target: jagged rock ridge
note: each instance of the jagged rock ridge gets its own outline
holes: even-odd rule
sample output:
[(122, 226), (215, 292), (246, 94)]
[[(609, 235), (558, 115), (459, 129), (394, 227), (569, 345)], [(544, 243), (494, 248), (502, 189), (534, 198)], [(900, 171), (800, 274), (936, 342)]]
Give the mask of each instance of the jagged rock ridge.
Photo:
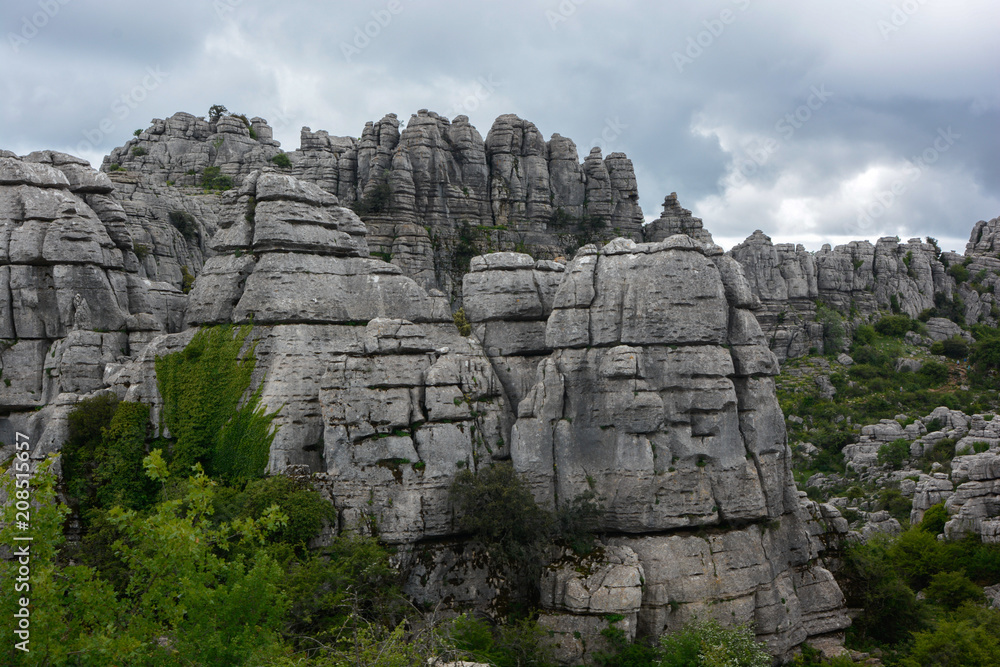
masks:
[[(450, 120), (423, 109), (412, 116), (404, 130), (394, 113), (366, 125), (360, 138), (331, 136), (326, 132), (302, 128), (300, 149), (284, 154), (288, 161), (287, 173), (313, 183), (361, 212), (368, 227), (368, 242), (374, 254), (396, 265), (424, 287), (442, 289), (454, 300), (461, 298), (461, 278), (471, 257), (485, 251), (523, 250), (543, 259), (567, 254), (586, 242), (624, 236), (641, 240), (643, 220), (632, 163), (623, 153), (613, 153), (605, 158), (594, 148), (581, 164), (574, 142), (555, 133), (547, 143), (533, 124), (510, 114), (496, 119), (485, 140), (463, 115)], [(281, 152), (265, 120), (226, 115), (214, 122), (181, 113), (158, 121), (107, 157), (103, 168), (121, 187), (125, 199), (147, 207), (132, 211), (149, 231), (153, 255), (162, 258), (166, 268), (146, 267), (148, 272), (180, 284), (180, 265), (197, 274), (209, 250), (205, 244), (218, 227), (220, 198), (213, 194), (198, 194), (208, 167), (239, 186), (248, 174), (269, 164)], [(186, 237), (186, 249), (177, 247), (177, 239), (164, 225), (175, 210), (193, 215), (200, 233)]]

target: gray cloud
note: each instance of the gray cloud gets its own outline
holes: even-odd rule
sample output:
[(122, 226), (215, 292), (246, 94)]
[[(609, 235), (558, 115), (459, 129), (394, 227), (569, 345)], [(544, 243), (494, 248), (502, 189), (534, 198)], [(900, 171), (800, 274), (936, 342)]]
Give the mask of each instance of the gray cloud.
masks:
[[(465, 113), (485, 136), (495, 116), (514, 112), (535, 122), (543, 133), (572, 137), (584, 156), (593, 145), (629, 154), (635, 164), (644, 211), (655, 218), (664, 195), (675, 190), (726, 246), (760, 228), (779, 241), (799, 240), (810, 246), (885, 235), (936, 235), (946, 247), (961, 249), (973, 222), (1000, 214), (998, 43), (992, 34), (1000, 21), (1000, 6), (987, 1), (898, 0), (891, 2), (851, 0), (835, 3), (744, 0), (662, 3), (587, 0), (495, 0), (483, 3), (388, 1), (362, 3), (268, 2), (261, 0), (180, 0), (168, 6), (111, 1), (37, 0), (8, 2), (0, 8), (2, 84), (0, 146), (22, 153), (42, 148), (67, 149), (95, 161), (151, 120), (181, 110), (202, 114), (214, 103), (273, 120), (279, 141), (294, 150), (302, 125), (357, 136), (365, 122), (394, 111), (404, 120), (421, 107), (447, 114)], [(928, 164), (913, 164), (947, 127), (959, 137)], [(59, 7), (29, 39), (21, 33), (43, 7)], [(814, 88), (832, 92), (827, 99), (808, 108)], [(151, 87), (150, 71), (167, 73)]]

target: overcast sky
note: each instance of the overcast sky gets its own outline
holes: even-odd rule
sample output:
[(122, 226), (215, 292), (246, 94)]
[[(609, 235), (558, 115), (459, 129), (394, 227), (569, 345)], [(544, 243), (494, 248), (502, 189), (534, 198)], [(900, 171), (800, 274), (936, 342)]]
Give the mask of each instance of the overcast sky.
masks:
[(555, 132), (574, 139), (583, 157), (593, 145), (628, 154), (635, 166), (646, 219), (657, 218), (664, 195), (674, 191), (727, 249), (759, 227), (777, 242), (801, 242), (811, 249), (861, 238), (935, 236), (945, 248), (962, 251), (974, 222), (1000, 216), (1000, 4), (994, 0), (730, 0), (677, 2), (572, 0), (310, 2), (249, 0), (175, 0), (167, 4), (118, 0), (3, 0), (0, 15), (4, 35), (0, 50), (0, 147), (22, 154), (45, 147), (82, 155), (94, 163), (151, 121), (182, 110), (204, 116), (212, 103), (269, 119), (285, 150), (297, 149), (301, 126), (358, 137), (365, 122), (393, 112), (403, 120), (424, 107), (449, 117), (465, 113), (485, 138), (495, 116), (512, 112), (535, 123), (546, 138)]

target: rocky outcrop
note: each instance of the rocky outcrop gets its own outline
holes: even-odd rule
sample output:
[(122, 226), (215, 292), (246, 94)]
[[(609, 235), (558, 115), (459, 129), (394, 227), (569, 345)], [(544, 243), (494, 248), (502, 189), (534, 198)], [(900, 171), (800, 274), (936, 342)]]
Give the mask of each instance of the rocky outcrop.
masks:
[[(911, 524), (918, 524), (930, 507), (944, 502), (949, 518), (943, 532), (948, 539), (959, 539), (969, 534), (976, 534), (985, 542), (1000, 542), (1000, 421), (992, 414), (967, 415), (959, 411), (941, 407), (903, 427), (898, 418), (862, 427), (859, 443), (846, 445), (843, 452), (847, 467), (859, 475), (860, 480), (877, 488), (898, 487), (903, 496), (912, 498)], [(906, 443), (909, 455), (897, 471), (879, 463), (878, 455), (881, 448), (898, 441)], [(871, 503), (861, 498), (852, 499), (835, 499), (842, 507), (863, 511), (871, 508)], [(950, 461), (936, 462), (929, 469), (921, 465), (921, 459), (933, 453), (940, 459), (942, 448), (955, 454)], [(874, 519), (867, 515), (864, 522), (870, 524)]]
[[(484, 140), (465, 115), (450, 120), (428, 110), (419, 110), (403, 128), (394, 113), (366, 125), (360, 137), (337, 137), (303, 127), (300, 149), (282, 155), (287, 162), (283, 172), (314, 184), (360, 212), (368, 228), (368, 242), (374, 255), (395, 265), (425, 288), (444, 290), (453, 302), (461, 300), (461, 278), (471, 257), (486, 252), (519, 250), (544, 260), (566, 255), (585, 243), (622, 236), (641, 240), (643, 220), (632, 163), (624, 154), (614, 153), (604, 158), (596, 148), (580, 163), (575, 143), (555, 133), (547, 143), (533, 124), (510, 114), (498, 118)], [(118, 200), (146, 231), (137, 242), (145, 249), (144, 275), (182, 285), (186, 272), (196, 276), (212, 252), (210, 241), (228, 215), (227, 202), (206, 177), (210, 168), (238, 189), (250, 173), (270, 165), (281, 152), (265, 120), (225, 115), (213, 122), (180, 112), (166, 120), (159, 120), (107, 157), (103, 168), (118, 185)]]
[(742, 265), (754, 292), (761, 300), (763, 307), (758, 316), (772, 348), (780, 359), (802, 356), (812, 348), (822, 350), (831, 340), (824, 336), (824, 323), (817, 316), (817, 303), (822, 302), (850, 322), (871, 321), (884, 312), (902, 312), (912, 317), (936, 306), (935, 298), (951, 300), (955, 283), (938, 259), (935, 247), (916, 238), (902, 244), (894, 237), (881, 238), (874, 246), (866, 241), (857, 241), (831, 249), (828, 244), (815, 254), (792, 244), (772, 244), (771, 239), (758, 229), (742, 243), (733, 248), (730, 254)]
[(4, 382), (0, 389), (0, 409), (11, 410), (45, 406), (62, 392), (85, 393), (101, 386), (105, 365), (129, 354), (132, 345), (141, 347), (150, 332), (165, 331), (178, 324), (176, 314), (184, 298), (164, 285), (155, 286), (140, 277), (131, 234), (133, 227), (108, 196), (114, 191), (110, 180), (80, 159), (45, 150), (20, 159), (8, 153), (0, 157), (0, 360)]
[[(537, 364), (535, 384), (520, 403), (511, 436), (511, 460), (543, 504), (559, 505), (591, 489), (605, 500), (605, 529), (621, 534), (610, 543), (633, 550), (645, 572), (646, 586), (636, 624), (639, 632), (656, 636), (701, 612), (757, 623), (758, 631), (780, 654), (810, 634), (841, 629), (849, 622), (838, 612), (841, 596), (829, 572), (817, 566), (789, 470), (783, 419), (773, 393), (777, 365), (750, 310), (755, 299), (737, 264), (718, 248), (678, 235), (652, 245), (618, 239), (599, 250), (585, 246), (567, 267), (546, 326), (546, 342), (554, 352)], [(693, 536), (684, 531), (696, 527), (719, 529), (712, 537)], [(794, 590), (809, 591), (798, 599)]]
[(915, 238), (901, 244), (896, 237), (881, 238), (874, 246), (865, 240), (831, 248), (828, 244), (813, 254), (800, 245), (774, 243), (759, 229), (729, 252), (742, 266), (754, 292), (763, 304), (757, 316), (772, 348), (781, 360), (802, 356), (812, 348), (822, 350), (832, 344), (829, 331), (831, 316), (816, 309), (819, 303), (833, 310), (844, 320), (849, 334), (851, 327), (878, 319), (884, 313), (903, 313), (913, 317), (923, 314), (933, 339), (940, 340), (947, 329), (954, 336), (958, 327), (943, 317), (967, 323), (982, 323), (995, 326), (1000, 317), (994, 293), (1000, 284), (1000, 259), (996, 255), (999, 219), (975, 224), (964, 256), (941, 252), (932, 238), (925, 242)]
[(534, 261), (529, 255), (518, 253), (498, 253), (472, 258), (469, 272), (463, 277), (463, 298), (465, 314), (472, 326), (472, 332), (481, 343), (502, 382), (511, 405), (518, 405), (534, 384), (537, 364), (553, 350), (546, 342), (546, 324), (554, 303), (556, 292), (564, 276), (565, 268), (563, 264), (545, 260)]
[(701, 219), (692, 216), (691, 211), (680, 206), (676, 191), (664, 198), (663, 209), (660, 217), (649, 224), (644, 230), (644, 239), (648, 242), (656, 242), (661, 241), (673, 235), (682, 234), (689, 236), (700, 242), (710, 244), (714, 243), (711, 235), (704, 227)]
[[(556, 508), (591, 490), (604, 501), (604, 542), (590, 557), (556, 556), (542, 575), (542, 620), (568, 663), (589, 658), (611, 624), (629, 636), (661, 634), (698, 615), (754, 624), (775, 655), (783, 656), (807, 638), (846, 627), (842, 596), (821, 558), (836, 514), (805, 503), (792, 482), (783, 419), (775, 397), (776, 361), (753, 313), (760, 304), (738, 261), (724, 254), (670, 197), (657, 230), (689, 231), (646, 244), (620, 237), (602, 246), (584, 245), (568, 263), (511, 251), (478, 256), (476, 243), (462, 244), (465, 215), (554, 258), (571, 235), (576, 243), (614, 230), (642, 236), (631, 165), (619, 154), (576, 161), (573, 143), (556, 135), (546, 144), (531, 123), (502, 116), (484, 143), (464, 118), (450, 122), (429, 112), (416, 115), (401, 134), (392, 116), (370, 126), (358, 142), (303, 131), (308, 148), (289, 155), (290, 166), (246, 167), (277, 149), (261, 123), (208, 122), (187, 117), (157, 124), (129, 146), (162, 145), (113, 155), (126, 168), (99, 175), (66, 155), (1, 156), (0, 190), (7, 287), (4, 377), (30, 347), (37, 398), (6, 393), (0, 432), (31, 429), (37, 460), (65, 439), (66, 415), (79, 396), (105, 390), (152, 406), (151, 422), (158, 425), (161, 406), (155, 375), (156, 357), (185, 348), (198, 327), (219, 324), (251, 325), (256, 366), (252, 386), (277, 427), (267, 468), (273, 473), (308, 474), (337, 510), (336, 530), (373, 530), (398, 549), (407, 593), (423, 605), (502, 611), (505, 581), (457, 529), (448, 492), (457, 472), (510, 459), (542, 504)], [(460, 294), (472, 333), (464, 337), (454, 324), (450, 300), (437, 288), (443, 257), (468, 256)], [(234, 187), (197, 196), (193, 185), (165, 182), (194, 164), (220, 167)], [(149, 279), (155, 273), (175, 279), (198, 267), (190, 295)], [(424, 256), (417, 241), (419, 231), (441, 242)], [(334, 191), (360, 202), (372, 229)], [(411, 259), (394, 261), (404, 244)]]

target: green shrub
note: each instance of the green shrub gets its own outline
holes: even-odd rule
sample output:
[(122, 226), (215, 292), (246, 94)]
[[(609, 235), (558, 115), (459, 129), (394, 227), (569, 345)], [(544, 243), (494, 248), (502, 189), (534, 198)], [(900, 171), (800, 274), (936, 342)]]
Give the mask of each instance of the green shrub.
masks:
[(472, 334), (472, 329), (471, 324), (468, 320), (464, 310), (464, 308), (459, 308), (453, 315), (454, 322), (461, 336), (467, 337)]
[(450, 492), (455, 505), (458, 529), (471, 534), (501, 565), (535, 571), (553, 531), (553, 519), (550, 514), (537, 505), (531, 492), (516, 473), (510, 462), (496, 462), (473, 473), (468, 469), (461, 470), (456, 476)]
[(753, 630), (747, 626), (738, 626), (731, 628), (724, 628), (715, 620), (690, 623), (677, 632), (664, 635), (660, 638), (660, 660), (658, 664), (662, 667), (769, 667), (772, 661), (763, 644), (757, 642)]
[(118, 505), (128, 509), (141, 509), (151, 506), (158, 488), (143, 472), (142, 462), (146, 454), (146, 440), (149, 421), (149, 407), (139, 403), (119, 402), (113, 395), (105, 394), (94, 398), (82, 400), (68, 416), (69, 438), (64, 444), (61, 454), (64, 484), (71, 503), (77, 508), (85, 529), (91, 519), (91, 512), (94, 508)]
[(597, 496), (593, 491), (588, 490), (569, 501), (562, 501), (556, 511), (555, 518), (556, 529), (558, 538), (565, 543), (578, 555), (590, 554), (594, 550), (595, 536), (604, 513), (604, 509)]
[(885, 536), (874, 536), (866, 542), (852, 543), (846, 550), (839, 580), (849, 606), (862, 609), (861, 614), (853, 622), (851, 632), (860, 640), (871, 640), (891, 644), (895, 644), (906, 640), (912, 631), (921, 629), (926, 626), (928, 619), (925, 609), (900, 575), (897, 564), (893, 562), (889, 552), (893, 542)]
[(228, 109), (223, 105), (215, 104), (210, 107), (208, 114), (209, 120), (212, 122), (216, 122), (224, 115), (228, 113)]
[(282, 152), (269, 159), (275, 166), (285, 169), (291, 168), (292, 164), (290, 159), (287, 154)]
[(222, 191), (231, 189), (233, 184), (230, 176), (221, 173), (221, 168), (217, 166), (209, 166), (204, 169), (202, 173), (202, 187), (206, 190), (217, 190)]
[(977, 603), (983, 601), (984, 595), (982, 588), (978, 587), (961, 572), (939, 572), (931, 577), (930, 582), (924, 591), (927, 600), (951, 611), (956, 610), (960, 604), (967, 601)]
[(941, 341), (941, 353), (950, 358), (955, 359), (963, 359), (968, 356), (969, 351), (969, 347), (966, 341), (962, 338), (957, 336)]
[(194, 286), (196, 278), (193, 274), (191, 274), (186, 265), (181, 265), (182, 280), (181, 291), (186, 294), (190, 293)]
[(903, 337), (912, 327), (912, 321), (907, 315), (890, 315), (882, 317), (875, 325), (875, 330), (882, 335), (894, 337)]
[(933, 630), (916, 633), (913, 646), (908, 655), (899, 664), (903, 667), (994, 667), (1000, 663), (1000, 642), (995, 635), (988, 632), (982, 627), (974, 627), (967, 622), (943, 621)]
[(399, 573), (391, 564), (392, 552), (374, 538), (345, 533), (337, 537), (330, 546), (291, 563), (282, 588), (291, 603), (283, 631), (300, 650), (315, 650), (317, 641), (335, 645), (349, 640), (343, 635), (360, 621), (393, 627), (400, 621), (405, 601), (399, 589)]
[(881, 489), (878, 495), (877, 502), (879, 509), (888, 511), (890, 515), (902, 524), (908, 522), (912, 506), (912, 499), (903, 496), (898, 488), (889, 487)]
[(929, 387), (938, 386), (947, 382), (949, 378), (950, 374), (948, 367), (944, 364), (934, 361), (926, 361), (917, 372), (925, 380)]
[(968, 282), (970, 274), (966, 266), (960, 264), (956, 264), (949, 267), (947, 271), (958, 283)]
[(392, 200), (392, 191), (388, 183), (380, 183), (366, 193), (362, 198), (351, 203), (350, 206), (359, 216), (378, 214), (389, 211)]
[(877, 335), (874, 327), (870, 325), (861, 325), (856, 330), (854, 334), (854, 342), (860, 345), (871, 345), (875, 340)]
[(926, 510), (922, 519), (918, 526), (919, 530), (935, 535), (943, 533), (945, 524), (950, 518), (946, 509), (944, 503), (937, 503)]
[(175, 227), (187, 241), (197, 241), (200, 237), (200, 231), (196, 220), (193, 215), (185, 211), (179, 210), (174, 210), (169, 212), (168, 217), (171, 225)]
[(163, 400), (161, 418), (174, 440), (171, 465), (173, 470), (185, 471), (198, 462), (206, 464), (211, 473), (232, 481), (249, 479), (261, 475), (268, 459), (270, 445), (274, 436), (271, 423), (277, 413), (266, 413), (260, 406), (260, 388), (240, 403), (248, 389), (256, 362), (252, 344), (244, 355), (240, 354), (250, 330), (249, 325), (235, 329), (228, 325), (201, 329), (183, 350), (157, 358), (155, 363), (158, 389)]
[(993, 371), (1000, 369), (1000, 331), (993, 328), (980, 326), (975, 328), (974, 333), (976, 340), (971, 349), (970, 360), (980, 372)]
[(273, 542), (281, 542), (295, 547), (304, 548), (310, 540), (318, 536), (324, 524), (336, 521), (336, 511), (333, 505), (322, 497), (308, 482), (296, 481), (282, 475), (275, 475), (250, 481), (245, 488), (230, 504), (238, 507), (235, 512), (230, 508), (233, 518), (249, 518), (259, 516), (270, 506), (277, 506), (287, 518), (284, 526), (270, 533), (269, 540)]
[(910, 456), (910, 444), (908, 440), (904, 439), (897, 439), (890, 443), (882, 445), (878, 451), (877, 456), (878, 465), (888, 465), (894, 470), (898, 470), (902, 468), (903, 464)]
[(924, 456), (925, 460), (931, 463), (937, 462), (942, 464), (950, 461), (955, 457), (956, 451), (955, 446), (957, 440), (950, 438), (942, 438), (937, 441), (929, 451), (925, 451)]
[(533, 619), (523, 619), (503, 625), (492, 627), (484, 620), (465, 614), (453, 619), (444, 629), (448, 642), (464, 659), (497, 667), (517, 667), (529, 665), (543, 667), (553, 663), (551, 644), (545, 641), (549, 635)]
[(837, 353), (841, 351), (843, 347), (843, 338), (846, 332), (843, 317), (836, 311), (828, 307), (821, 304), (817, 304), (817, 311), (816, 320), (823, 325), (823, 353), (828, 355)]
[(145, 148), (141, 146), (134, 146), (131, 150), (131, 154), (134, 156), (143, 156), (147, 154), (147, 152)]

